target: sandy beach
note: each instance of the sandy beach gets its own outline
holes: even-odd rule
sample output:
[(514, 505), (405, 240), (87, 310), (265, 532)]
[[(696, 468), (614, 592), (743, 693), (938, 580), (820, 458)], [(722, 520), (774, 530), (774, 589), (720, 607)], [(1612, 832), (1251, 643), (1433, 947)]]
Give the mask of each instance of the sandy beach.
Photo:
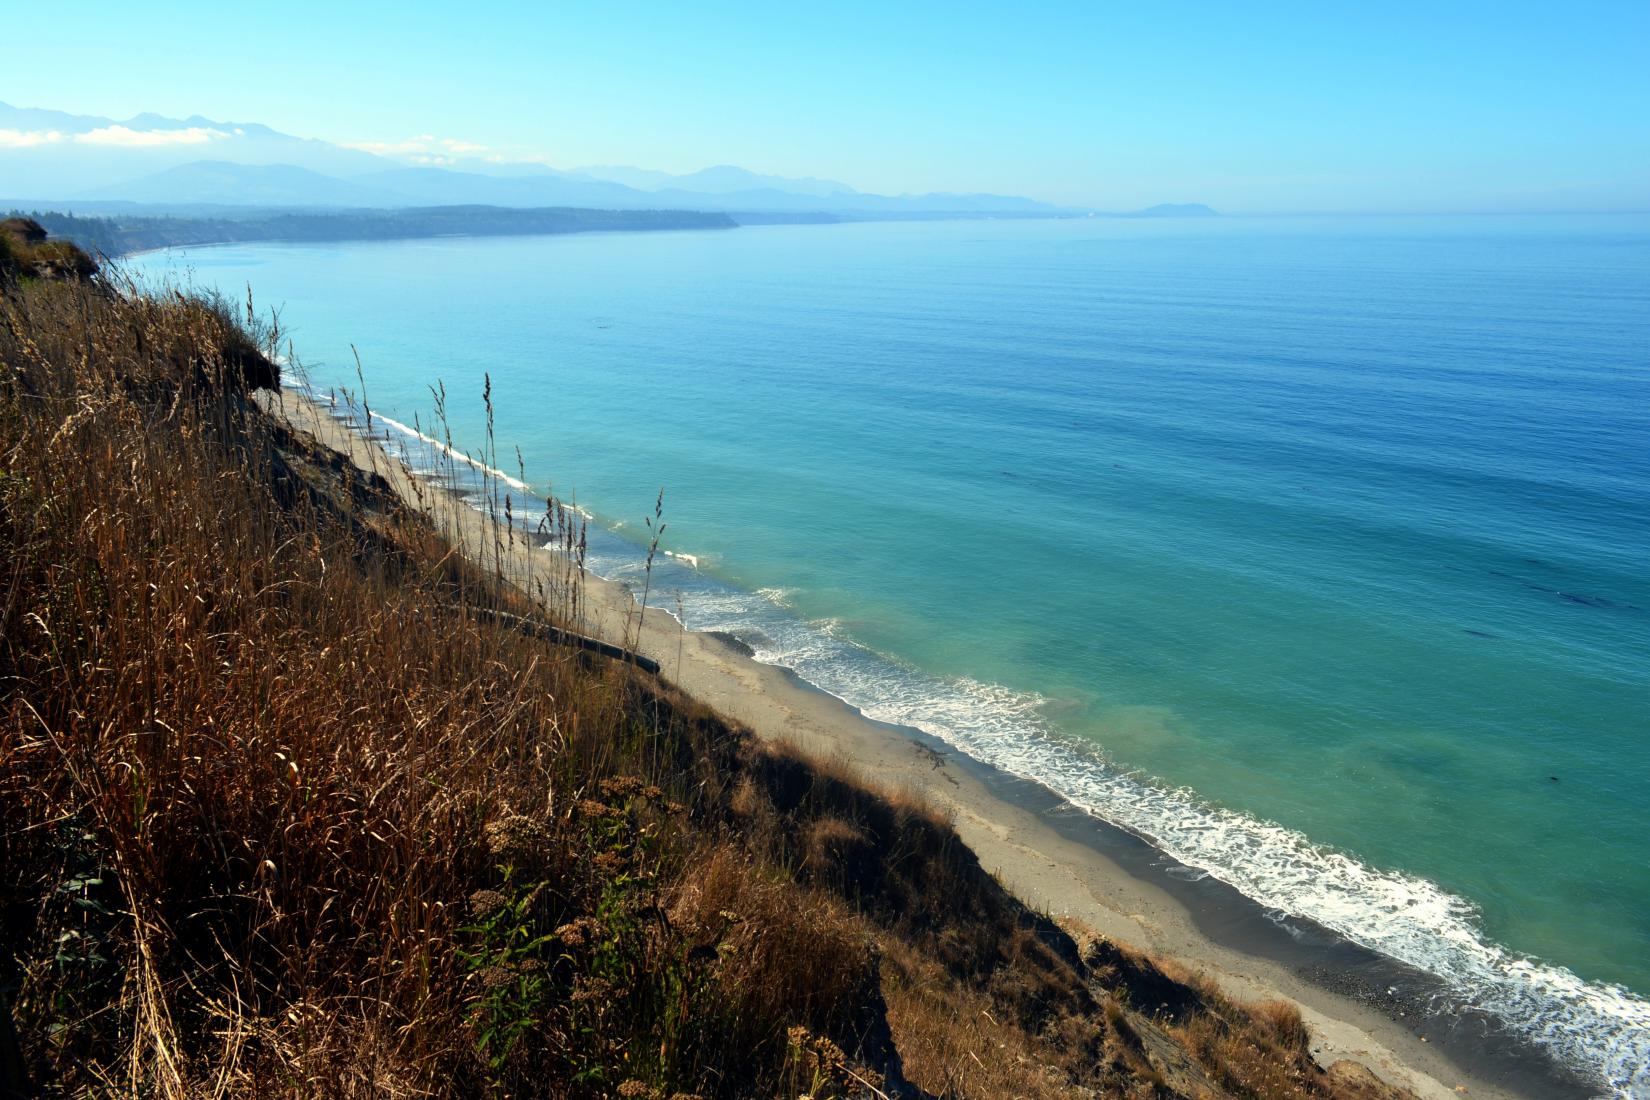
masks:
[[(1164, 858), (1142, 841), (1074, 810), (1035, 785), (960, 758), (920, 733), (869, 720), (847, 704), (796, 679), (785, 669), (759, 663), (725, 638), (684, 630), (671, 615), (650, 608), (638, 632), (636, 601), (622, 585), (591, 576), (586, 580), (583, 630), (610, 643), (630, 645), (659, 663), (663, 677), (766, 738), (788, 741), (815, 755), (840, 760), (883, 788), (912, 791), (945, 810), (983, 865), (1030, 906), (1207, 976), (1231, 995), (1247, 1001), (1283, 997), (1298, 1003), (1314, 1036), (1314, 1054), (1324, 1066), (1347, 1058), (1429, 1100), (1462, 1095), (1505, 1097), (1554, 1095), (1555, 1084), (1533, 1063), (1520, 1064), (1462, 1034), (1443, 1035), (1400, 998), (1381, 1003), (1381, 961), (1328, 938), (1302, 946), (1234, 892), (1212, 881), (1177, 880), (1163, 873)], [(495, 525), (449, 493), (436, 491), (324, 407), (290, 389), (271, 401), (292, 425), (386, 478), (407, 502), (421, 501), (443, 531), (467, 554), (493, 565)], [(517, 583), (547, 572), (548, 555), (518, 539), (502, 548), (501, 567)]]

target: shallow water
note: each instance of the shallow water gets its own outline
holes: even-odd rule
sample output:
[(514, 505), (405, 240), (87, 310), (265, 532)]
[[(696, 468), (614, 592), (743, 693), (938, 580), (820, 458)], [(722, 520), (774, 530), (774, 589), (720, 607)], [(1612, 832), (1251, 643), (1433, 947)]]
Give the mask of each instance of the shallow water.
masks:
[(228, 246), (138, 260), (280, 306), (315, 385), (357, 387), (350, 341), (359, 348), (374, 409), (428, 426), (432, 383), (445, 381), (455, 442), (481, 446), (483, 373), (492, 375), (501, 452), (519, 444), (529, 481), (577, 500), (620, 533), (597, 548), (603, 572), (635, 571), (635, 537), (663, 484), (667, 548), (690, 555), (655, 570), (655, 604), (682, 602), (690, 626), (728, 630), (876, 717), (919, 726), (1142, 833), (1268, 904), (1299, 913), (1436, 974), (1570, 1061), (1623, 1082), (1650, 1057), (1650, 1005), (1609, 983), (1650, 990), (1650, 218), (989, 222), (745, 228), (735, 231), (358, 244)]

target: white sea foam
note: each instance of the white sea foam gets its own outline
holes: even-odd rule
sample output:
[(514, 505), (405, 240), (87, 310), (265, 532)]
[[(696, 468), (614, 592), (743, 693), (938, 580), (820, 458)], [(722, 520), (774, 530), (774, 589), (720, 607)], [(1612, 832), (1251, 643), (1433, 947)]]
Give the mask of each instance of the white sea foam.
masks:
[(442, 456), (465, 463), (478, 472), (495, 478), (520, 492), (527, 494), (535, 491), (526, 482), (487, 465), (410, 426), (379, 413), (374, 413), (373, 417), (407, 436), (418, 440)]
[[(380, 437), (373, 433), (375, 441), (385, 445), (400, 459), (421, 476), (433, 476), (441, 472), (427, 459), (437, 455), (463, 464), (485, 478), (493, 478), (522, 494), (526, 499), (542, 499), (531, 485), (523, 480), (490, 466), (410, 425), (375, 411), (371, 416), (372, 420), (383, 424), (406, 438), (398, 440), (387, 431)], [(304, 392), (311, 400), (325, 404), (333, 416), (348, 423), (357, 432), (366, 434), (366, 425), (355, 418), (353, 407), (338, 404), (334, 395), (321, 393), (298, 382), (292, 387)], [(577, 504), (561, 501), (562, 507), (586, 520), (595, 521), (593, 514)], [(427, 451), (424, 456), (409, 450), (406, 440), (416, 440)]]
[(1586, 982), (1568, 970), (1511, 952), (1483, 937), (1473, 905), (1420, 877), (1372, 867), (1281, 826), (1208, 804), (1189, 790), (1171, 789), (1109, 766), (1093, 752), (1061, 737), (1041, 718), (1039, 697), (967, 679), (941, 681), (912, 672), (845, 639), (837, 621), (806, 624), (776, 613), (772, 601), (733, 593), (690, 604), (689, 623), (696, 629), (730, 629), (754, 619), (771, 644), (757, 647), (758, 659), (788, 667), (877, 720), (916, 727), (1003, 771), (1040, 783), (1081, 809), (1143, 836), (1184, 865), (1186, 878), (1216, 877), (1272, 911), (1274, 920), (1295, 936), (1289, 917), (1310, 919), (1365, 947), (1441, 979), (1445, 991), (1437, 1010), (1476, 1009), (1544, 1049), (1558, 1062), (1616, 1097), (1650, 1097), (1650, 1002), (1620, 986)]
[(664, 552), (666, 556), (682, 562), (690, 566), (696, 570), (700, 568), (700, 558), (696, 555), (685, 553), (666, 550)]
[[(753, 646), (758, 660), (791, 668), (810, 683), (843, 699), (875, 720), (915, 727), (1005, 772), (1040, 783), (1082, 810), (1143, 836), (1186, 867), (1186, 877), (1208, 875), (1225, 882), (1268, 909), (1268, 917), (1295, 935), (1289, 917), (1309, 919), (1387, 957), (1438, 977), (1445, 988), (1438, 1010), (1477, 1009), (1546, 1051), (1558, 1062), (1617, 1098), (1650, 1098), (1650, 1003), (1621, 986), (1586, 982), (1567, 969), (1514, 953), (1484, 938), (1472, 904), (1417, 876), (1371, 867), (1287, 828), (1206, 803), (1189, 790), (1168, 788), (1108, 765), (1093, 752), (1064, 739), (1042, 719), (1040, 697), (969, 679), (937, 680), (905, 668), (850, 641), (837, 620), (806, 623), (787, 613), (790, 590), (764, 589), (752, 594), (707, 582), (689, 592), (685, 616), (691, 629), (755, 633), (763, 644)], [(635, 547), (614, 541), (592, 566), (605, 576), (636, 572)], [(482, 472), (506, 477), (396, 421), (379, 417), (395, 428)], [(670, 555), (696, 566), (691, 556)], [(523, 482), (505, 480), (529, 493)]]

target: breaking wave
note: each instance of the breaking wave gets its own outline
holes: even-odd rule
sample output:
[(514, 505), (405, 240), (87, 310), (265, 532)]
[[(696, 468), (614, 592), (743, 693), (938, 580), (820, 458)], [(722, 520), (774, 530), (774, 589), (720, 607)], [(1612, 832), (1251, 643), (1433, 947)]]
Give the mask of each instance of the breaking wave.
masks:
[[(1558, 1064), (1617, 1097), (1650, 1097), (1650, 1003), (1622, 986), (1585, 981), (1567, 969), (1510, 951), (1483, 936), (1472, 904), (1421, 877), (1370, 866), (1285, 827), (1209, 804), (1189, 790), (1166, 787), (1108, 764), (1093, 750), (1064, 737), (1043, 718), (1041, 697), (965, 678), (937, 679), (855, 643), (835, 620), (808, 623), (790, 609), (790, 589), (741, 591), (701, 573), (692, 555), (675, 554), (654, 563), (653, 589), (679, 598), (686, 627), (723, 632), (744, 640), (762, 662), (783, 666), (876, 720), (916, 728), (997, 769), (1043, 785), (1079, 809), (1141, 836), (1184, 865), (1185, 878), (1209, 876), (1230, 885), (1277, 916), (1307, 919), (1375, 952), (1438, 978), (1443, 990), (1434, 1011), (1475, 1010), (1546, 1052)], [(620, 581), (643, 570), (642, 552), (630, 541), (593, 525), (588, 566), (599, 575)], [(531, 488), (397, 421), (374, 413), (375, 419), (481, 475), (493, 475), (525, 494)], [(436, 466), (401, 447), (400, 453), (417, 473), (436, 474)], [(485, 495), (470, 492), (471, 503), (484, 507)]]

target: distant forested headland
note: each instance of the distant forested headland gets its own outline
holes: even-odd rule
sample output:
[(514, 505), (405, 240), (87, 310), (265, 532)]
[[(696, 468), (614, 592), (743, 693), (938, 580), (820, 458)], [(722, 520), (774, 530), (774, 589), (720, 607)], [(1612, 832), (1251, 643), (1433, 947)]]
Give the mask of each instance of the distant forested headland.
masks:
[(446, 206), (417, 208), (308, 211), (258, 209), (192, 214), (116, 214), (93, 216), (44, 211), (13, 211), (34, 218), (55, 238), (68, 239), (90, 251), (113, 257), (149, 249), (218, 243), (273, 241), (391, 240), (448, 236), (495, 236), (620, 231), (735, 228), (738, 223), (726, 213), (665, 210), (609, 210), (570, 208), (521, 209), (485, 206)]
[[(811, 225), (869, 221), (914, 221), (1072, 218), (1079, 214), (1056, 210), (994, 212), (961, 209), (882, 211), (729, 211), (555, 207), (522, 208), (487, 205), (453, 205), (399, 208), (310, 208), (109, 202), (65, 204), (77, 211), (42, 209), (34, 204), (0, 201), (0, 216), (32, 217), (54, 238), (71, 241), (91, 253), (114, 257), (160, 248), (261, 241), (367, 241), (442, 237), (539, 235), (593, 232), (716, 229), (783, 224)], [(1202, 204), (1166, 204), (1135, 212), (1094, 212), (1086, 215), (1123, 218), (1210, 217), (1217, 213)]]

